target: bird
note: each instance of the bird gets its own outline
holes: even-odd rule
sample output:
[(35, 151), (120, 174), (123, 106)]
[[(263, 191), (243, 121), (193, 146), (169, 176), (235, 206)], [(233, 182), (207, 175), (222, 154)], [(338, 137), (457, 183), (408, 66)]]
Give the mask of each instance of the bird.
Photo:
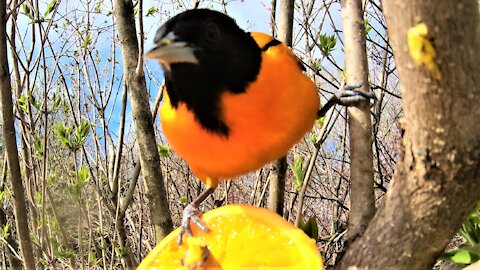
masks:
[(181, 245), (183, 232), (191, 236), (190, 221), (204, 230), (209, 231), (198, 219), (198, 207), (215, 189), (220, 181), (235, 178), (257, 169), (283, 156), (314, 126), (315, 120), (335, 104), (349, 103), (347, 99), (369, 99), (365, 95), (355, 90), (358, 86), (346, 87), (340, 94), (335, 96), (320, 110), (320, 99), (316, 85), (305, 73), (305, 68), (302, 62), (289, 47), (267, 34), (259, 32), (246, 32), (240, 28), (232, 18), (220, 12), (208, 9), (191, 9), (178, 14), (168, 20), (157, 30), (154, 40), (155, 46), (146, 53), (146, 58), (158, 60), (164, 72), (165, 82), (164, 100), (160, 112), (160, 120), (163, 132), (168, 142), (176, 153), (185, 160), (194, 174), (206, 185), (206, 189), (184, 209), (179, 241)]

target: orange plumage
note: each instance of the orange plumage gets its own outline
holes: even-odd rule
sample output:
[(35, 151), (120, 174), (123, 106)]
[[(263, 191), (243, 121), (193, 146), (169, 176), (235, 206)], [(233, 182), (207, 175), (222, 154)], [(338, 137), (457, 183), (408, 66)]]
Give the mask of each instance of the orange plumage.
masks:
[[(297, 59), (288, 47), (280, 43), (270, 47), (261, 53), (261, 64), (260, 71), (255, 81), (249, 84), (244, 93), (232, 93), (225, 90), (220, 97), (220, 106), (221, 116), (230, 130), (229, 136), (223, 136), (206, 130), (196, 119), (193, 112), (187, 108), (185, 103), (180, 102), (176, 108), (172, 107), (167, 91), (161, 111), (161, 122), (164, 134), (175, 151), (186, 160), (192, 170), (199, 178), (210, 186), (216, 186), (219, 180), (233, 178), (257, 169), (269, 162), (282, 156), (312, 128), (319, 108), (319, 98), (315, 85), (301, 70)], [(250, 33), (260, 48), (272, 40), (271, 36), (261, 33)]]

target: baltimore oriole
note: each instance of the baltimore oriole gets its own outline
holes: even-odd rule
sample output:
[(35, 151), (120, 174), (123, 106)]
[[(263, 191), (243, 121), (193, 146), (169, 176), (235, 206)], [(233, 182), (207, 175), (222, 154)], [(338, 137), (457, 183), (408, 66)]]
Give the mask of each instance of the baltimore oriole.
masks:
[[(282, 156), (311, 129), (314, 124), (320, 104), (316, 86), (303, 72), (304, 68), (301, 62), (288, 47), (265, 33), (247, 33), (238, 27), (234, 20), (224, 14), (206, 9), (196, 9), (183, 12), (168, 20), (157, 32), (154, 41), (157, 46), (147, 53), (146, 57), (158, 60), (162, 65), (165, 77), (166, 91), (160, 114), (163, 132), (176, 153), (185, 159), (196, 176), (206, 184), (207, 189), (185, 209), (181, 227), (190, 234), (190, 219), (206, 231), (196, 215), (198, 205), (212, 193), (220, 180), (233, 178), (259, 168), (268, 163)], [(342, 101), (340, 96), (327, 103), (330, 107), (336, 102)], [(319, 113), (324, 114), (329, 107), (324, 109)]]

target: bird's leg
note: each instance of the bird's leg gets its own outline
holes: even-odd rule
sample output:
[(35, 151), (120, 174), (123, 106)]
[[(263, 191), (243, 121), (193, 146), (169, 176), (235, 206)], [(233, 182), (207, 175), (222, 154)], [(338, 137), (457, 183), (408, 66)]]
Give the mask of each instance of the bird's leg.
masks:
[(363, 102), (373, 100), (377, 99), (373, 92), (368, 92), (357, 90), (363, 85), (359, 84), (354, 84), (352, 85), (347, 85), (340, 88), (327, 102), (318, 112), (317, 115), (319, 118), (325, 116), (329, 109), (330, 109), (337, 104), (345, 106), (357, 106)]
[(181, 223), (179, 236), (177, 241), (178, 245), (182, 245), (183, 239), (183, 234), (186, 232), (188, 236), (192, 236), (191, 226), (190, 222), (193, 222), (197, 226), (203, 231), (208, 232), (209, 230), (200, 220), (198, 216), (201, 212), (198, 208), (201, 203), (210, 195), (215, 191), (215, 187), (208, 187), (189, 204), (184, 208), (182, 215), (182, 219)]

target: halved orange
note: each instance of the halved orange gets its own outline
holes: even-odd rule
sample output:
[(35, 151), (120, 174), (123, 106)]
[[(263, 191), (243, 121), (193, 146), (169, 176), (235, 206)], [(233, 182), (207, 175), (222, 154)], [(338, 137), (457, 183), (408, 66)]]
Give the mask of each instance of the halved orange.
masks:
[(314, 240), (310, 238), (300, 229), (289, 223), (275, 213), (263, 208), (246, 205), (233, 204), (221, 207), (207, 212), (201, 216), (201, 220), (211, 230), (205, 233), (192, 224), (193, 237), (184, 235), (184, 243), (178, 247), (177, 240), (179, 229), (175, 230), (162, 240), (144, 259), (137, 270), (158, 269), (324, 269), (321, 257)]

